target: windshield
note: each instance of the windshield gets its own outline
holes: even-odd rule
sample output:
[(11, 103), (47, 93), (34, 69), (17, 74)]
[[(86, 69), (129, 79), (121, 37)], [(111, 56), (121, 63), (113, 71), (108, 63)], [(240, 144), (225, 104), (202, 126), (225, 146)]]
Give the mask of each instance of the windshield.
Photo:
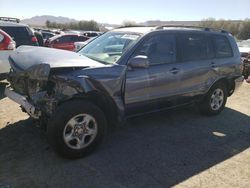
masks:
[(136, 33), (126, 32), (108, 32), (94, 40), (81, 49), (78, 53), (105, 64), (112, 64), (117, 62), (118, 60), (126, 50), (130, 47), (139, 39), (140, 35), (140, 34)]
[(240, 47), (249, 47), (250, 49), (250, 40), (244, 40), (238, 43), (239, 48)]

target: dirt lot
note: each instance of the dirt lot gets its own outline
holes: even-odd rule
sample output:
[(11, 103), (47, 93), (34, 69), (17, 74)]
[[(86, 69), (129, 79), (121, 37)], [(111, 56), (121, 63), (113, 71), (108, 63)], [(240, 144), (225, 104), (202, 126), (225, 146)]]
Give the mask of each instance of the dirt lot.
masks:
[(242, 187), (246, 188), (250, 187), (250, 99), (250, 84), (244, 83), (238, 92), (229, 98), (226, 109), (217, 117), (203, 117), (192, 107), (185, 109), (162, 113), (129, 120), (125, 126), (119, 128), (111, 134), (105, 143), (93, 154), (83, 159), (73, 161), (63, 159), (56, 155), (47, 144), (45, 135), (33, 122), (26, 114), (22, 113), (18, 105), (3, 96), (4, 83), (0, 83), (0, 188), (7, 187), (78, 187), (165, 187), (175, 186), (180, 188), (187, 187)]

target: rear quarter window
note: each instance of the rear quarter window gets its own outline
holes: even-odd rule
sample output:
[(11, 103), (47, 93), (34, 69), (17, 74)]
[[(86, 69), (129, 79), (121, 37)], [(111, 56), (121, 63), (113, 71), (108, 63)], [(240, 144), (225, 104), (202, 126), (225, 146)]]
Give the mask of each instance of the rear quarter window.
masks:
[(232, 57), (233, 55), (232, 49), (230, 43), (226, 37), (225, 36), (221, 36), (217, 35), (219, 36), (213, 36), (212, 39), (213, 37), (213, 41), (215, 48), (215, 53), (217, 58), (221, 58)]

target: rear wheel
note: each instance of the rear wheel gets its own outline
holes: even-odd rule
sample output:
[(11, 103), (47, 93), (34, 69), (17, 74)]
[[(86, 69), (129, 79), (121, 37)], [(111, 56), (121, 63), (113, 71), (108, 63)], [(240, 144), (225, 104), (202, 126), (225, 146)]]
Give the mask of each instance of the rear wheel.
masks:
[(227, 96), (228, 96), (225, 84), (222, 82), (218, 82), (220, 83), (216, 83), (209, 91), (206, 96), (203, 100), (199, 105), (200, 112), (206, 115), (216, 115), (220, 113), (224, 108), (227, 100)]
[(49, 142), (55, 151), (62, 156), (66, 158), (78, 158), (83, 157), (92, 152), (101, 142), (105, 134), (107, 129), (106, 120), (103, 112), (95, 105), (89, 102), (83, 101), (70, 101), (60, 106), (53, 116), (49, 122), (47, 129), (48, 137)]

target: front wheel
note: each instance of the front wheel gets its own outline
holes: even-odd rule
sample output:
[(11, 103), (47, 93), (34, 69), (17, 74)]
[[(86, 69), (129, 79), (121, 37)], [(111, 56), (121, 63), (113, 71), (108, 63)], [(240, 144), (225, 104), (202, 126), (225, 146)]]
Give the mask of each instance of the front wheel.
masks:
[(80, 101), (70, 101), (63, 104), (59, 106), (57, 110), (49, 122), (47, 129), (48, 136), (48, 140), (50, 144), (57, 153), (66, 158), (71, 158), (71, 159), (83, 157), (92, 152), (101, 142), (107, 130), (106, 121), (104, 114), (97, 106), (92, 103), (85, 101)]
[(202, 114), (209, 115), (216, 115), (220, 113), (224, 108), (227, 100), (227, 96), (228, 96), (225, 84), (221, 82), (217, 83), (216, 83), (209, 91), (206, 96), (203, 100), (199, 105), (199, 108)]

